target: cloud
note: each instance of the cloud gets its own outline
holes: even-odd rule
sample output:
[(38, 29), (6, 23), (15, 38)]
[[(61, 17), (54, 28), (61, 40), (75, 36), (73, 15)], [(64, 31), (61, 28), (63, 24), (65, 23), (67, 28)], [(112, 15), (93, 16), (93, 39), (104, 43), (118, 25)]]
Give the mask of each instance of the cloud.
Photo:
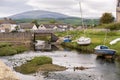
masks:
[(99, 17), (105, 12), (109, 12), (114, 14), (115, 17), (116, 6), (116, 2), (115, 0), (0, 0), (0, 14), (4, 14), (8, 15), (8, 13), (10, 14), (14, 14), (30, 10), (44, 10), (56, 12), (62, 13), (67, 15), (76, 16), (80, 17), (80, 10), (79, 1), (82, 3), (82, 7), (83, 17)]
[(1, 15), (1, 17), (6, 16), (12, 15), (18, 13), (30, 10), (33, 8), (25, 3), (27, 3), (27, 0), (0, 0), (0, 14), (4, 14), (5, 15)]
[(51, 11), (58, 12), (69, 15), (78, 16), (80, 17), (80, 10), (79, 3), (77, 2), (81, 1), (82, 5), (82, 10), (84, 18), (85, 17), (99, 17), (105, 12), (109, 12), (114, 14), (115, 16), (116, 5), (116, 1), (114, 0), (29, 0), (27, 4), (31, 6), (35, 9), (47, 10)]

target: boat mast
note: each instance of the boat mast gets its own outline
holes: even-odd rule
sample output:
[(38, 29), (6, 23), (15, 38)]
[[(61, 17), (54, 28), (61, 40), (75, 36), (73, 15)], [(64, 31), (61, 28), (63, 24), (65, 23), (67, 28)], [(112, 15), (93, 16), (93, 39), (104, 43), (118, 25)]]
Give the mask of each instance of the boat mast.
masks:
[(107, 31), (106, 29), (104, 41), (104, 46), (107, 39)]
[(80, 13), (81, 17), (82, 25), (84, 32), (84, 36), (85, 34), (85, 29), (84, 31), (85, 27), (84, 29), (84, 23), (82, 10), (81, 2), (79, 1)]

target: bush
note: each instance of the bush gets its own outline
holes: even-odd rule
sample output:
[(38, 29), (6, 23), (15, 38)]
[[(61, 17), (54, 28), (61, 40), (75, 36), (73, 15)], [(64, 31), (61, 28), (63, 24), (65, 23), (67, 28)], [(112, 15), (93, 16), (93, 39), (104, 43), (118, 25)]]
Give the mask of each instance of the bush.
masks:
[(104, 28), (112, 30), (120, 30), (120, 23), (112, 23), (110, 24), (106, 24), (102, 25)]

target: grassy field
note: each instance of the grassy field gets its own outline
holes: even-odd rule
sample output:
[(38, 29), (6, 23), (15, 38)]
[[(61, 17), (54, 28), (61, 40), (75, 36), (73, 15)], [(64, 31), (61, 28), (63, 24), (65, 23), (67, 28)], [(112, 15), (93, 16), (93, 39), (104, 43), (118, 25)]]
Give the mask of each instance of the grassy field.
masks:
[[(120, 32), (118, 31), (102, 31), (95, 29), (88, 29), (86, 30), (85, 31), (85, 35), (86, 37), (90, 37), (92, 39), (92, 43), (88, 46), (80, 46), (75, 42), (74, 41), (78, 39), (80, 37), (84, 35), (83, 32), (84, 31), (77, 31), (79, 30), (75, 31), (71, 31), (65, 32), (56, 33), (57, 36), (62, 37), (66, 36), (67, 34), (72, 36), (72, 41), (74, 42), (66, 43), (62, 43), (62, 45), (63, 45), (70, 48), (79, 50), (87, 52), (92, 52), (93, 53), (94, 52), (94, 48), (98, 45), (105, 45), (109, 47), (112, 49), (115, 49), (116, 50), (118, 55), (120, 55), (120, 42), (116, 43), (118, 44), (111, 45), (109, 44), (110, 42), (111, 41), (115, 39), (120, 37)], [(105, 35), (108, 35), (106, 37), (105, 44), (104, 43)]]

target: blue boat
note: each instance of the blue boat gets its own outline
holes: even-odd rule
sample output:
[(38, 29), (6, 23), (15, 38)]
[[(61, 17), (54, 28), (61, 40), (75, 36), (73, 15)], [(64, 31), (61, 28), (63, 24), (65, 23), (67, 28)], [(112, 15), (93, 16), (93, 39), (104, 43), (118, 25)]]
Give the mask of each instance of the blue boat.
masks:
[(63, 42), (71, 42), (71, 37), (70, 36), (66, 36), (65, 38), (64, 36)]
[(100, 46), (96, 46), (95, 49), (95, 53), (98, 55), (113, 55), (111, 56), (115, 55), (116, 51), (112, 49), (109, 49), (107, 46), (103, 45), (98, 45)]

